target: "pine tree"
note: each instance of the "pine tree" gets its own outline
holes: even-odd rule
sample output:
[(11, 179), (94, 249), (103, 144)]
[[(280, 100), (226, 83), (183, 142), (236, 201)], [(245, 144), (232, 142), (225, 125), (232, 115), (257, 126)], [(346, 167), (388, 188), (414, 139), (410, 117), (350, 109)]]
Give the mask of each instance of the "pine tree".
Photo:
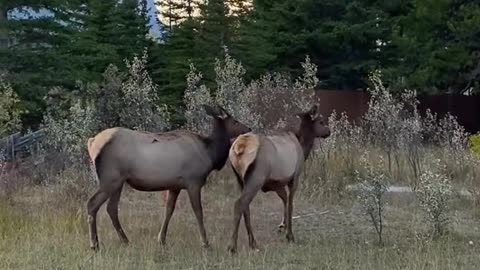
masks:
[[(11, 82), (14, 89), (22, 100), (22, 105), (27, 112), (22, 120), (26, 126), (34, 126), (40, 121), (44, 107), (43, 97), (50, 87), (57, 85), (63, 86), (70, 85), (69, 76), (65, 76), (68, 70), (70, 60), (59, 49), (69, 42), (69, 36), (75, 30), (68, 14), (74, 5), (74, 1), (35, 0), (12, 1), (8, 0), (0, 3), (0, 70), (7, 71), (7, 79)], [(30, 18), (23, 15), (33, 11), (44, 15)]]
[(253, 4), (253, 10), (248, 13), (246, 21), (242, 23), (234, 40), (232, 54), (246, 66), (249, 77), (256, 77), (267, 71), (277, 71), (289, 73), (293, 76), (298, 76), (302, 71), (300, 64), (307, 53), (318, 68), (318, 75), (322, 82), (321, 86), (326, 88), (347, 89), (354, 89), (364, 86), (368, 73), (381, 65), (381, 55), (385, 52), (378, 49), (377, 41), (388, 40), (389, 36), (390, 22), (384, 10), (383, 1), (365, 0), (348, 1), (344, 0), (331, 0), (319, 1), (311, 0), (291, 1), (255, 0)]
[(146, 0), (123, 0), (121, 4), (118, 5), (117, 11), (118, 15), (116, 17), (117, 22), (115, 26), (116, 38), (111, 42), (116, 42), (118, 54), (125, 59), (125, 58), (130, 59), (135, 55), (133, 54), (141, 55), (142, 51), (147, 47), (147, 41), (146, 37), (149, 31)]
[(204, 80), (207, 85), (213, 84), (215, 78), (214, 71), (214, 67), (215, 59), (221, 58), (224, 54), (224, 47), (229, 47), (231, 43), (231, 38), (230, 34), (231, 22), (228, 16), (228, 8), (223, 0), (208, 0), (206, 4), (201, 9), (201, 14), (200, 18), (202, 22), (198, 34), (198, 46), (201, 57), (198, 55), (195, 65), (203, 74)]
[(397, 61), (393, 63), (386, 70), (389, 81), (398, 88), (414, 88), (421, 93), (460, 93), (471, 87), (478, 92), (480, 76), (480, 56), (478, 52), (480, 45), (480, 29), (476, 26), (480, 20), (480, 6), (478, 1), (443, 0), (439, 1), (423, 0), (412, 0), (406, 15), (399, 20), (391, 43), (395, 48), (399, 57)]
[(168, 0), (158, 2), (159, 11), (162, 18), (162, 24), (166, 27), (160, 44), (155, 45), (150, 58), (156, 62), (149, 64), (153, 79), (160, 87), (160, 95), (166, 103), (178, 109), (182, 104), (183, 92), (186, 86), (186, 76), (189, 70), (189, 66), (191, 62), (195, 62), (199, 57), (198, 38), (197, 33), (200, 27), (199, 19), (195, 17), (195, 12), (200, 8), (201, 2), (197, 0), (178, 1)]

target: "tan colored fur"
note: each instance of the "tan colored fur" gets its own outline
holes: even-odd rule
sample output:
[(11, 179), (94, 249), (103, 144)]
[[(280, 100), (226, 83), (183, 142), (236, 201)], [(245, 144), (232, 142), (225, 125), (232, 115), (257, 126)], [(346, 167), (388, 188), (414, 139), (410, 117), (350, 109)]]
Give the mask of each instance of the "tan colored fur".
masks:
[(229, 154), (229, 158), (232, 165), (235, 170), (243, 179), (249, 166), (253, 163), (257, 155), (260, 144), (258, 136), (249, 132), (248, 134), (241, 135), (235, 140), (230, 149)]
[(101, 151), (105, 145), (107, 143), (113, 138), (114, 134), (118, 132), (119, 128), (111, 128), (103, 131), (99, 133), (94, 137), (93, 138), (89, 138), (87, 142), (88, 151), (90, 159), (91, 159), (94, 163), (96, 158)]

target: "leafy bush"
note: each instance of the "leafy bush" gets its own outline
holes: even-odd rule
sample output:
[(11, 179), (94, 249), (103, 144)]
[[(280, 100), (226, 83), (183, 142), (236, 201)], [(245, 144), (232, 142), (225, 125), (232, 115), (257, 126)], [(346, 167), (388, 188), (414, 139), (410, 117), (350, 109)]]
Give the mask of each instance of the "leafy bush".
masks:
[(84, 98), (93, 103), (96, 109), (96, 118), (98, 122), (99, 130), (116, 126), (121, 126), (137, 130), (150, 131), (161, 131), (169, 128), (170, 115), (165, 104), (161, 104), (158, 94), (158, 86), (154, 84), (146, 69), (147, 61), (147, 55), (145, 51), (142, 57), (134, 56), (131, 61), (127, 60), (125, 62), (127, 69), (127, 74), (121, 73), (116, 66), (110, 65), (105, 71), (103, 75), (103, 81), (99, 84), (91, 84), (87, 85), (87, 90), (88, 96)]
[(184, 102), (186, 107), (185, 116), (187, 121), (186, 126), (187, 128), (204, 132), (209, 129), (207, 120), (199, 110), (199, 105), (203, 103), (217, 103), (221, 105), (235, 117), (253, 129), (258, 130), (284, 127), (291, 116), (296, 112), (303, 111), (313, 103), (314, 87), (319, 82), (315, 76), (316, 67), (308, 57), (302, 65), (305, 71), (304, 75), (292, 83), (287, 76), (278, 73), (265, 75), (258, 79), (246, 84), (243, 79), (245, 72), (243, 66), (226, 52), (223, 61), (217, 59), (215, 66), (216, 80), (216, 88), (213, 92), (201, 83), (202, 74), (197, 71), (193, 64), (187, 77), (187, 88), (184, 95)]
[[(420, 182), (416, 194), (421, 206), (432, 229), (432, 237), (438, 237), (445, 233), (449, 219), (447, 214), (448, 204), (452, 195), (452, 186), (447, 176), (440, 172), (436, 172), (432, 170), (425, 170), (420, 177)], [(436, 164), (440, 164), (439, 159)]]
[[(366, 129), (365, 135), (368, 135), (368, 141), (374, 146), (379, 147), (387, 154), (388, 170), (391, 175), (393, 171), (392, 164), (394, 157), (396, 162), (397, 168), (399, 171), (400, 147), (416, 148), (410, 149), (409, 154), (413, 154), (421, 142), (421, 138), (420, 117), (417, 110), (417, 104), (416, 93), (412, 91), (405, 91), (397, 98), (384, 86), (379, 72), (375, 72), (370, 75), (370, 81), (373, 87), (369, 88), (370, 98), (368, 109), (363, 119), (363, 124)], [(413, 170), (416, 174), (418, 169), (414, 166)]]
[[(86, 145), (87, 139), (103, 129), (117, 126), (121, 126), (137, 130), (148, 131), (160, 131), (166, 129), (169, 125), (170, 116), (165, 105), (159, 105), (159, 99), (157, 95), (157, 87), (152, 81), (145, 68), (147, 56), (145, 53), (141, 58), (135, 56), (132, 61), (125, 61), (128, 69), (128, 74), (121, 74), (115, 66), (108, 67), (104, 74), (103, 82), (96, 84), (79, 85), (82, 94), (87, 92), (87, 96), (76, 96), (57, 88), (55, 98), (50, 97), (51, 108), (46, 114), (42, 125), (46, 132), (47, 139), (44, 145), (47, 149), (62, 156), (61, 160), (71, 165), (84, 165), (87, 158), (87, 150)], [(63, 106), (57, 106), (55, 101), (65, 96), (66, 103), (59, 103)], [(64, 112), (64, 107), (69, 107), (68, 111)]]
[(387, 175), (383, 173), (380, 167), (371, 164), (366, 153), (362, 156), (361, 161), (364, 166), (362, 172), (356, 172), (356, 178), (360, 187), (358, 198), (366, 214), (369, 218), (377, 234), (379, 245), (383, 245), (383, 238), (382, 240), (383, 231), (385, 202), (384, 195), (387, 190), (389, 179)]
[(97, 124), (95, 117), (95, 109), (93, 105), (89, 104), (83, 104), (81, 100), (77, 99), (70, 109), (66, 117), (62, 118), (54, 115), (54, 112), (50, 111), (45, 115), (42, 126), (45, 131), (47, 139), (43, 141), (43, 145), (47, 150), (52, 151), (60, 155), (61, 160), (70, 165), (81, 165), (85, 164), (86, 157), (86, 142), (89, 137), (93, 135), (96, 130)]
[(142, 58), (134, 57), (132, 61), (126, 60), (126, 66), (128, 70), (127, 80), (122, 84), (123, 104), (120, 115), (122, 126), (128, 127), (136, 130), (151, 131), (162, 131), (169, 127), (170, 116), (166, 104), (161, 104), (158, 95), (158, 87), (153, 82), (146, 69), (147, 61), (146, 51)]
[(469, 138), (469, 145), (472, 152), (477, 154), (480, 155), (480, 133), (476, 133), (478, 134), (472, 135)]
[(0, 74), (0, 138), (11, 134), (20, 130), (21, 126), (21, 122), (20, 117), (23, 112), (20, 108), (20, 100), (17, 94), (13, 90), (10, 84), (6, 82), (3, 74)]

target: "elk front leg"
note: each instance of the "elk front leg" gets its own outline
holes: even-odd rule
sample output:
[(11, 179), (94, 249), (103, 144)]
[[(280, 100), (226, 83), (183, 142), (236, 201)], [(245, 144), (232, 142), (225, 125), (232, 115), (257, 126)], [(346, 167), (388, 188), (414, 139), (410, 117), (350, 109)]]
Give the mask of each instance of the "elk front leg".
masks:
[(288, 242), (293, 242), (295, 241), (292, 228), (292, 224), (293, 206), (293, 201), (296, 190), (298, 183), (298, 178), (295, 178), (289, 183), (288, 188), (289, 188), (287, 213), (287, 232), (286, 237)]
[(203, 247), (207, 248), (209, 247), (209, 243), (206, 234), (204, 223), (203, 211), (201, 199), (201, 188), (199, 187), (195, 187), (193, 188), (189, 188), (188, 191), (190, 202), (198, 223), (199, 227), (200, 234), (202, 239)]

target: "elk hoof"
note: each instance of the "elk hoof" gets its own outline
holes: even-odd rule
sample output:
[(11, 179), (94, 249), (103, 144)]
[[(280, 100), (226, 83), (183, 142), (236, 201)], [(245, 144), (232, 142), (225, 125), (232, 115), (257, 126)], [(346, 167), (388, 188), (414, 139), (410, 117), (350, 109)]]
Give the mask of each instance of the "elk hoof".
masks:
[(228, 246), (227, 251), (231, 254), (235, 254), (237, 251), (236, 247), (232, 246)]
[(202, 245), (202, 248), (207, 249), (211, 248), (210, 247), (210, 244), (208, 242), (204, 242)]
[(161, 236), (160, 234), (157, 239), (158, 243), (162, 246), (165, 246), (166, 244), (166, 238)]
[(255, 244), (250, 246), (251, 250), (255, 252), (259, 252), (260, 250), (260, 248)]
[(90, 245), (90, 249), (96, 252), (100, 251), (99, 250), (99, 246), (98, 241), (97, 243), (93, 243)]
[(295, 242), (295, 241), (294, 237), (292, 233), (287, 233), (286, 238), (288, 242)]

